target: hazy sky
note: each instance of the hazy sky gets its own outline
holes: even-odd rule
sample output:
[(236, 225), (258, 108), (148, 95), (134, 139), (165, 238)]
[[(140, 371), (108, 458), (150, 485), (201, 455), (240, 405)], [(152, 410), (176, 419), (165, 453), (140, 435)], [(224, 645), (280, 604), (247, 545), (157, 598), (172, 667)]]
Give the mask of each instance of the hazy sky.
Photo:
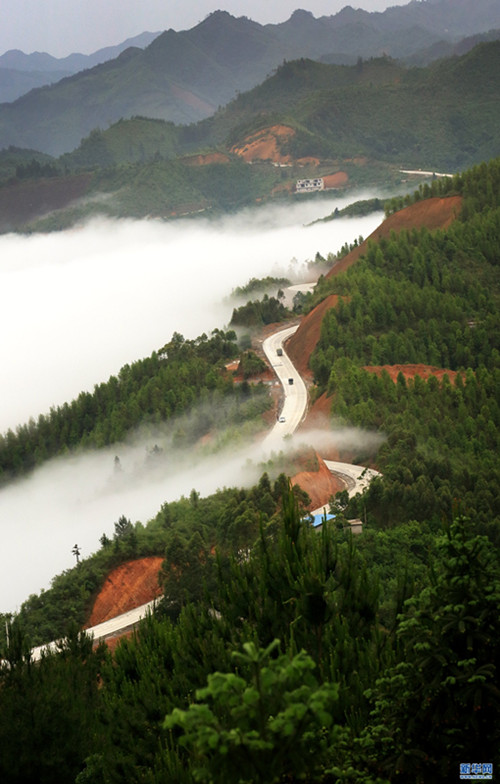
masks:
[(286, 20), (298, 8), (303, 8), (312, 12), (316, 17), (335, 14), (346, 5), (371, 11), (382, 11), (387, 7), (408, 4), (408, 0), (320, 0), (205, 0), (1, 0), (0, 23), (0, 54), (11, 49), (19, 49), (25, 52), (44, 51), (60, 58), (74, 52), (90, 53), (106, 46), (117, 44), (144, 31), (156, 32), (171, 28), (178, 30), (189, 29), (204, 19), (206, 15), (217, 9), (226, 10), (235, 16), (246, 16), (260, 23), (274, 23)]
[[(98, 221), (72, 231), (27, 237), (10, 235), (0, 237), (0, 288), (2, 295), (0, 334), (9, 337), (0, 342), (0, 432), (71, 398), (117, 372), (122, 365), (143, 357), (165, 344), (176, 330), (191, 338), (228, 323), (233, 305), (225, 300), (233, 289), (255, 276), (287, 273), (290, 267), (299, 268), (319, 251), (325, 256), (361, 235), (368, 236), (383, 219), (382, 212), (360, 219), (345, 219), (304, 228), (305, 224), (356, 198), (353, 194), (348, 198), (296, 203), (295, 207), (248, 211), (213, 222)], [(0, 612), (14, 610), (30, 594), (48, 586), (52, 576), (73, 565), (72, 546), (78, 542), (85, 557), (98, 548), (102, 532), (112, 537), (114, 524), (123, 513), (134, 521), (151, 519), (165, 500), (173, 500), (195, 488), (205, 495), (220, 487), (254, 482), (245, 465), (248, 451), (243, 452), (240, 460), (219, 458), (201, 468), (191, 462), (163, 470), (160, 475), (144, 474), (145, 449), (155, 445), (142, 440), (131, 447), (118, 446), (82, 457), (52, 461), (26, 479), (0, 489)], [(112, 468), (118, 450), (123, 467), (123, 482), (117, 481)]]

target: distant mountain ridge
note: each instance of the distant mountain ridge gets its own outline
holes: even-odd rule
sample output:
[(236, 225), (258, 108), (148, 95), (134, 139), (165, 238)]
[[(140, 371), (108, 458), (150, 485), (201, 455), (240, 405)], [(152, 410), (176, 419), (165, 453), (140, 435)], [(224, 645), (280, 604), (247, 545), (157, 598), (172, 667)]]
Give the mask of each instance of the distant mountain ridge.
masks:
[(500, 155), (500, 103), (497, 84), (500, 71), (500, 41), (482, 43), (463, 56), (442, 60), (423, 68), (409, 68), (388, 57), (361, 60), (353, 66), (328, 65), (304, 58), (282, 64), (272, 76), (196, 125), (180, 125), (144, 117), (121, 120), (102, 131), (94, 129), (74, 151), (54, 160), (46, 155), (11, 147), (0, 154), (0, 175), (4, 184), (0, 189), (0, 231), (22, 230), (43, 231), (64, 228), (93, 216), (170, 218), (196, 213), (217, 214), (264, 201), (294, 199), (298, 178), (324, 178), (325, 188), (364, 186), (368, 183), (402, 185), (407, 179), (402, 169), (453, 173)]
[(9, 50), (0, 56), (0, 68), (9, 68), (23, 71), (52, 72), (66, 71), (72, 73), (97, 65), (108, 60), (116, 58), (121, 52), (130, 47), (146, 48), (162, 31), (155, 32), (144, 32), (136, 36), (127, 39), (119, 44), (102, 48), (90, 54), (74, 53), (62, 58), (57, 58), (45, 52), (35, 52), (27, 54), (17, 49)]
[(500, 25), (500, 3), (496, 0), (414, 0), (407, 5), (390, 8), (382, 13), (372, 13), (347, 7), (334, 16), (315, 18), (309, 11), (297, 10), (287, 21), (277, 25), (261, 25), (245, 17), (236, 18), (224, 11), (216, 11), (192, 29), (179, 32), (169, 30), (159, 35), (143, 50), (137, 47), (126, 48), (118, 57), (63, 79), (56, 84), (36, 89), (11, 103), (0, 105), (0, 148), (12, 145), (34, 148), (55, 155), (72, 150), (95, 128), (105, 128), (120, 119), (141, 116), (168, 120), (178, 124), (194, 123), (215, 113), (218, 107), (225, 105), (240, 92), (249, 90), (269, 76), (284, 60), (308, 58), (336, 63), (354, 63), (359, 58), (388, 55), (394, 58), (408, 58), (438, 42), (456, 43), (460, 36), (482, 33)]
[(45, 52), (35, 52), (27, 54), (17, 49), (9, 50), (0, 56), (0, 103), (13, 101), (22, 95), (35, 88), (54, 83), (65, 77), (90, 68), (117, 57), (125, 50), (131, 47), (144, 48), (150, 44), (160, 33), (144, 32), (116, 45), (102, 48), (88, 55), (78, 53), (74, 53), (62, 58), (57, 58)]

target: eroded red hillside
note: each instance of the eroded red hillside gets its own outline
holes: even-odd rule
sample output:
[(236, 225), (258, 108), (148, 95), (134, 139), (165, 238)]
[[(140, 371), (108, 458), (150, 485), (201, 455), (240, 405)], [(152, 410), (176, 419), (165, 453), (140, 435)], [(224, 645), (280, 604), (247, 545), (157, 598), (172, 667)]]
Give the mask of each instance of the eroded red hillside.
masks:
[(164, 558), (152, 556), (127, 562), (114, 569), (108, 576), (99, 594), (96, 599), (86, 628), (94, 626), (153, 600), (162, 593), (158, 580), (158, 573)]
[(345, 489), (345, 484), (331, 473), (320, 456), (316, 454), (318, 466), (318, 470), (302, 470), (291, 478), (292, 485), (297, 485), (309, 495), (311, 502), (309, 505), (309, 510), (315, 509), (327, 504), (330, 497)]
[(288, 163), (292, 160), (289, 155), (285, 155), (281, 153), (281, 143), (285, 142), (296, 133), (291, 127), (280, 125), (275, 125), (259, 131), (246, 137), (240, 144), (234, 146), (231, 151), (243, 158), (244, 161), (251, 162), (257, 160), (268, 160), (277, 163)]
[(309, 359), (319, 339), (321, 330), (321, 322), (326, 311), (336, 306), (338, 299), (338, 295), (330, 295), (323, 300), (319, 305), (303, 318), (296, 333), (290, 338), (286, 345), (287, 352), (302, 376), (308, 377), (312, 376), (309, 367)]

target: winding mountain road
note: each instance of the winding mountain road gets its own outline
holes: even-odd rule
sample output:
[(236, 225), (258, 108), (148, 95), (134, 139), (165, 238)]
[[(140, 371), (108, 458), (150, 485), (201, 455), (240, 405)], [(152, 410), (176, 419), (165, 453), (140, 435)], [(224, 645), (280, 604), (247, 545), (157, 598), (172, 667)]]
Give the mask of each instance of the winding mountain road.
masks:
[[(284, 395), (284, 403), (281, 409), (277, 423), (265, 438), (263, 443), (265, 447), (278, 446), (284, 436), (293, 434), (301, 422), (306, 412), (308, 398), (305, 383), (286, 353), (284, 347), (285, 341), (298, 330), (298, 324), (284, 330), (274, 333), (264, 340), (262, 348), (270, 364), (283, 387)], [(278, 355), (278, 350), (283, 353)]]
[[(287, 435), (292, 435), (300, 424), (306, 414), (308, 397), (304, 381), (286, 353), (284, 343), (298, 330), (298, 324), (275, 333), (264, 340), (262, 347), (267, 358), (283, 387), (284, 395), (284, 403), (277, 422), (273, 428), (263, 441), (264, 446), (280, 447), (280, 441)], [(329, 470), (343, 481), (350, 497), (362, 492), (366, 489), (371, 481), (379, 472), (362, 466), (335, 461), (324, 460), (325, 464)], [(288, 383), (291, 378), (294, 384)], [(281, 417), (285, 421), (279, 421)]]
[[(294, 325), (271, 335), (263, 341), (262, 349), (282, 385), (284, 393), (284, 402), (279, 415), (278, 420), (263, 442), (264, 447), (280, 449), (285, 436), (293, 434), (302, 421), (306, 413), (308, 397), (305, 383), (285, 351), (284, 344), (288, 338), (296, 332), (298, 325)], [(155, 600), (86, 630), (94, 639), (96, 643), (134, 628), (141, 619), (154, 608)], [(325, 460), (326, 467), (344, 481), (350, 497), (365, 489), (378, 472), (361, 466)], [(39, 660), (44, 649), (57, 650), (57, 642), (52, 642), (32, 650), (32, 660)], [(312, 513), (321, 513), (325, 510), (321, 508)], [(289, 383), (291, 378), (294, 383)]]

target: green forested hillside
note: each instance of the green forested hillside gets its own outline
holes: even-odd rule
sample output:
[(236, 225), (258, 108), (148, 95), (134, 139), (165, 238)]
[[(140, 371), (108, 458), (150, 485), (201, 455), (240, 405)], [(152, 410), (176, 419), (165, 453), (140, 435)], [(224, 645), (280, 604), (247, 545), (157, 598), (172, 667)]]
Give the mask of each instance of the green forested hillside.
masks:
[[(500, 472), (498, 460), (500, 415), (500, 365), (499, 322), (500, 286), (498, 240), (500, 229), (500, 163), (498, 159), (468, 172), (454, 181), (465, 197), (461, 217), (446, 231), (431, 233), (425, 230), (402, 232), (369, 247), (363, 259), (343, 275), (324, 280), (318, 297), (337, 292), (342, 298), (337, 308), (328, 311), (323, 321), (320, 341), (310, 363), (320, 388), (331, 394), (333, 418), (386, 433), (388, 439), (376, 460), (385, 477), (382, 483), (374, 482), (361, 504), (353, 503), (350, 512), (373, 514), (379, 525), (392, 525), (404, 517), (423, 520), (453, 515), (455, 509), (466, 510), (498, 542)], [(402, 372), (395, 386), (386, 372), (378, 376), (368, 371), (370, 366), (424, 364), (453, 371), (453, 378), (405, 381)]]
[[(210, 209), (219, 211), (237, 208), (286, 189), (293, 189), (296, 179), (308, 173), (303, 167), (277, 168), (270, 161), (251, 167), (231, 153), (233, 146), (243, 145), (247, 135), (276, 124), (293, 128), (293, 134), (280, 142), (280, 153), (294, 161), (309, 157), (321, 161), (314, 175), (343, 167), (353, 185), (360, 182), (360, 172), (351, 159), (364, 159), (363, 175), (365, 182), (383, 182), (386, 187), (397, 179), (396, 172), (402, 167), (454, 172), (498, 155), (500, 148), (500, 104), (496, 85), (500, 67), (500, 41), (478, 45), (466, 55), (438, 62), (426, 68), (407, 68), (386, 57), (364, 61), (360, 59), (355, 67), (327, 65), (308, 60), (286, 62), (260, 86), (240, 95), (212, 117), (195, 125), (180, 126), (137, 117), (91, 133), (73, 153), (63, 156), (56, 164), (60, 171), (94, 171), (88, 195), (108, 194), (106, 201), (90, 200), (80, 211), (66, 216), (68, 222), (99, 210), (111, 215), (159, 216)], [(222, 153), (226, 162), (197, 167), (182, 156), (213, 151)], [(42, 229), (63, 224), (56, 214)]]
[[(450, 168), (454, 171), (495, 156), (500, 149), (499, 124), (500, 109), (496, 86), (500, 68), (500, 41), (481, 44), (465, 55), (440, 61), (426, 68), (409, 68), (387, 57), (359, 61), (355, 66), (328, 65), (304, 59), (284, 63), (261, 85), (241, 94), (213, 116), (190, 129), (179, 130), (178, 145), (190, 151), (194, 144), (207, 147), (218, 145), (229, 147), (241, 141), (249, 133), (277, 122), (288, 124), (297, 131), (287, 150), (296, 158), (311, 156), (334, 159), (362, 154), (378, 159), (428, 168)], [(64, 158), (68, 165), (78, 165), (81, 160), (100, 163), (97, 145), (93, 151), (92, 142), (109, 147), (110, 162), (117, 163), (123, 160), (117, 148), (118, 129), (86, 141), (82, 150)], [(135, 135), (145, 133), (145, 152), (151, 149), (148, 128), (138, 130), (135, 122), (122, 124), (119, 132), (130, 136), (129, 148), (133, 151)], [(159, 139), (157, 152), (169, 151)], [(128, 148), (122, 142), (121, 155)]]
[[(194, 341), (186, 340), (176, 332), (160, 353), (123, 367), (117, 376), (95, 386), (93, 392), (82, 392), (76, 400), (53, 409), (49, 412), (0, 436), (0, 484), (26, 472), (52, 457), (86, 447), (99, 447), (124, 441), (139, 425), (152, 431), (160, 424), (188, 412), (193, 412), (193, 417), (183, 434), (177, 433), (178, 446), (190, 446), (213, 426), (241, 422), (258, 415), (269, 405), (262, 388), (246, 386), (236, 388), (231, 375), (225, 371), (224, 363), (239, 355), (235, 333), (216, 329), (210, 338), (204, 335)], [(205, 409), (197, 416), (195, 410), (202, 403)]]
[[(460, 518), (444, 528), (404, 523), (387, 532), (373, 530), (357, 540), (326, 526), (320, 535), (302, 523), (292, 496), (285, 490), (279, 523), (263, 531), (249, 558), (220, 559), (209, 572), (200, 542), (192, 538), (191, 557), (182, 561), (173, 542), (174, 563), (183, 565), (181, 593), (187, 588), (192, 600), (173, 618), (171, 604), (143, 623), (134, 639), (121, 642), (112, 659), (102, 647), (93, 653), (84, 637), (71, 633), (59, 654), (48, 654), (35, 666), (23, 657), (23, 633), (16, 623), (10, 628), (9, 667), (2, 668), (0, 707), (0, 771), (5, 782), (72, 781), (283, 782), (437, 782), (454, 777), (458, 760), (477, 758), (498, 765), (498, 718), (500, 698), (496, 684), (500, 638), (498, 633), (499, 567), (497, 556), (489, 541), (475, 534), (473, 520)], [(173, 576), (166, 585), (175, 597)]]
[(241, 134), (243, 117), (254, 117), (260, 112), (260, 122), (266, 122), (266, 112), (275, 118), (278, 113), (298, 131), (288, 147), (294, 157), (315, 155), (326, 159), (362, 154), (378, 159), (403, 162), (405, 166), (456, 170), (499, 154), (498, 122), (499, 103), (495, 86), (500, 69), (500, 41), (480, 45), (463, 57), (440, 61), (425, 69), (408, 69), (386, 58), (360, 62), (355, 66), (328, 66), (303, 60), (286, 63), (264, 84), (241, 96), (214, 118), (214, 125), (238, 118), (240, 125), (233, 124)]
[[(322, 280), (316, 297), (336, 292), (341, 302), (325, 316), (320, 342), (311, 362), (319, 390), (331, 393), (333, 422), (380, 432), (386, 436), (374, 462), (383, 475), (349, 503), (342, 493), (332, 503), (336, 518), (319, 532), (312, 530), (284, 475), (273, 484), (266, 475), (249, 491), (229, 490), (203, 500), (196, 494), (163, 508), (146, 526), (120, 519), (95, 558), (54, 581), (54, 594), (30, 599), (20, 616), (9, 620), (0, 669), (0, 774), (4, 782), (230, 782), (346, 784), (431, 784), (458, 779), (461, 764), (480, 765), (485, 776), (500, 764), (500, 693), (498, 687), (500, 652), (499, 476), (499, 297), (500, 159), (471, 169), (445, 186), (464, 196), (461, 216), (445, 232), (408, 231), (369, 247), (364, 257), (344, 274)], [(37, 666), (29, 658), (30, 637), (49, 632), (52, 599), (59, 597), (61, 604), (78, 595), (81, 608), (97, 588), (106, 565), (147, 552), (162, 552), (165, 598), (159, 610), (111, 655), (71, 630), (59, 654), (47, 654)], [(450, 379), (392, 379), (366, 368), (409, 361), (448, 368)], [(189, 360), (198, 349), (177, 339), (168, 344), (166, 354)], [(364, 532), (354, 539), (344, 521), (355, 514), (364, 520)], [(199, 350), (217, 349), (204, 339)]]
[[(39, 190), (45, 169), (33, 169), (31, 181), (25, 178), (30, 169), (23, 171), (23, 202), (33, 205), (30, 214), (20, 208), (18, 218), (11, 213), (16, 200), (19, 154), (3, 155), (4, 182), (0, 194), (8, 219), (0, 223), (3, 230), (19, 227), (42, 231), (61, 228), (93, 215), (170, 217), (190, 212), (231, 210), (269, 198), (289, 198), (298, 177), (323, 175), (341, 169), (347, 173), (350, 186), (381, 183), (386, 187), (402, 187), (400, 168), (456, 172), (500, 154), (500, 104), (497, 87), (500, 70), (500, 41), (479, 44), (465, 55), (439, 61), (425, 68), (409, 68), (387, 57), (362, 60), (351, 66), (329, 65), (305, 59), (284, 62), (260, 86), (241, 94), (206, 120), (183, 125), (140, 116), (120, 120), (103, 129), (97, 122), (75, 150), (49, 161), (52, 173), (59, 174), (57, 198)], [(286, 168), (275, 167), (276, 160), (258, 160), (258, 165), (250, 166), (233, 152), (246, 145), (249, 135), (277, 124), (292, 130), (278, 141), (279, 154), (290, 163)], [(64, 202), (64, 181), (76, 173), (88, 173), (89, 179), (76, 195), (69, 178)], [(205, 156), (202, 162), (192, 158), (196, 153)], [(32, 221), (37, 214), (49, 217)], [(33, 193), (25, 193), (32, 181)], [(311, 161), (305, 168), (302, 159)]]
[(126, 121), (121, 120), (114, 124), (105, 132), (99, 129), (95, 129), (85, 137), (74, 151), (60, 157), (60, 166), (70, 168), (85, 168), (106, 167), (122, 163), (144, 162), (156, 158), (175, 158), (182, 149), (182, 127), (170, 122), (137, 116)]

